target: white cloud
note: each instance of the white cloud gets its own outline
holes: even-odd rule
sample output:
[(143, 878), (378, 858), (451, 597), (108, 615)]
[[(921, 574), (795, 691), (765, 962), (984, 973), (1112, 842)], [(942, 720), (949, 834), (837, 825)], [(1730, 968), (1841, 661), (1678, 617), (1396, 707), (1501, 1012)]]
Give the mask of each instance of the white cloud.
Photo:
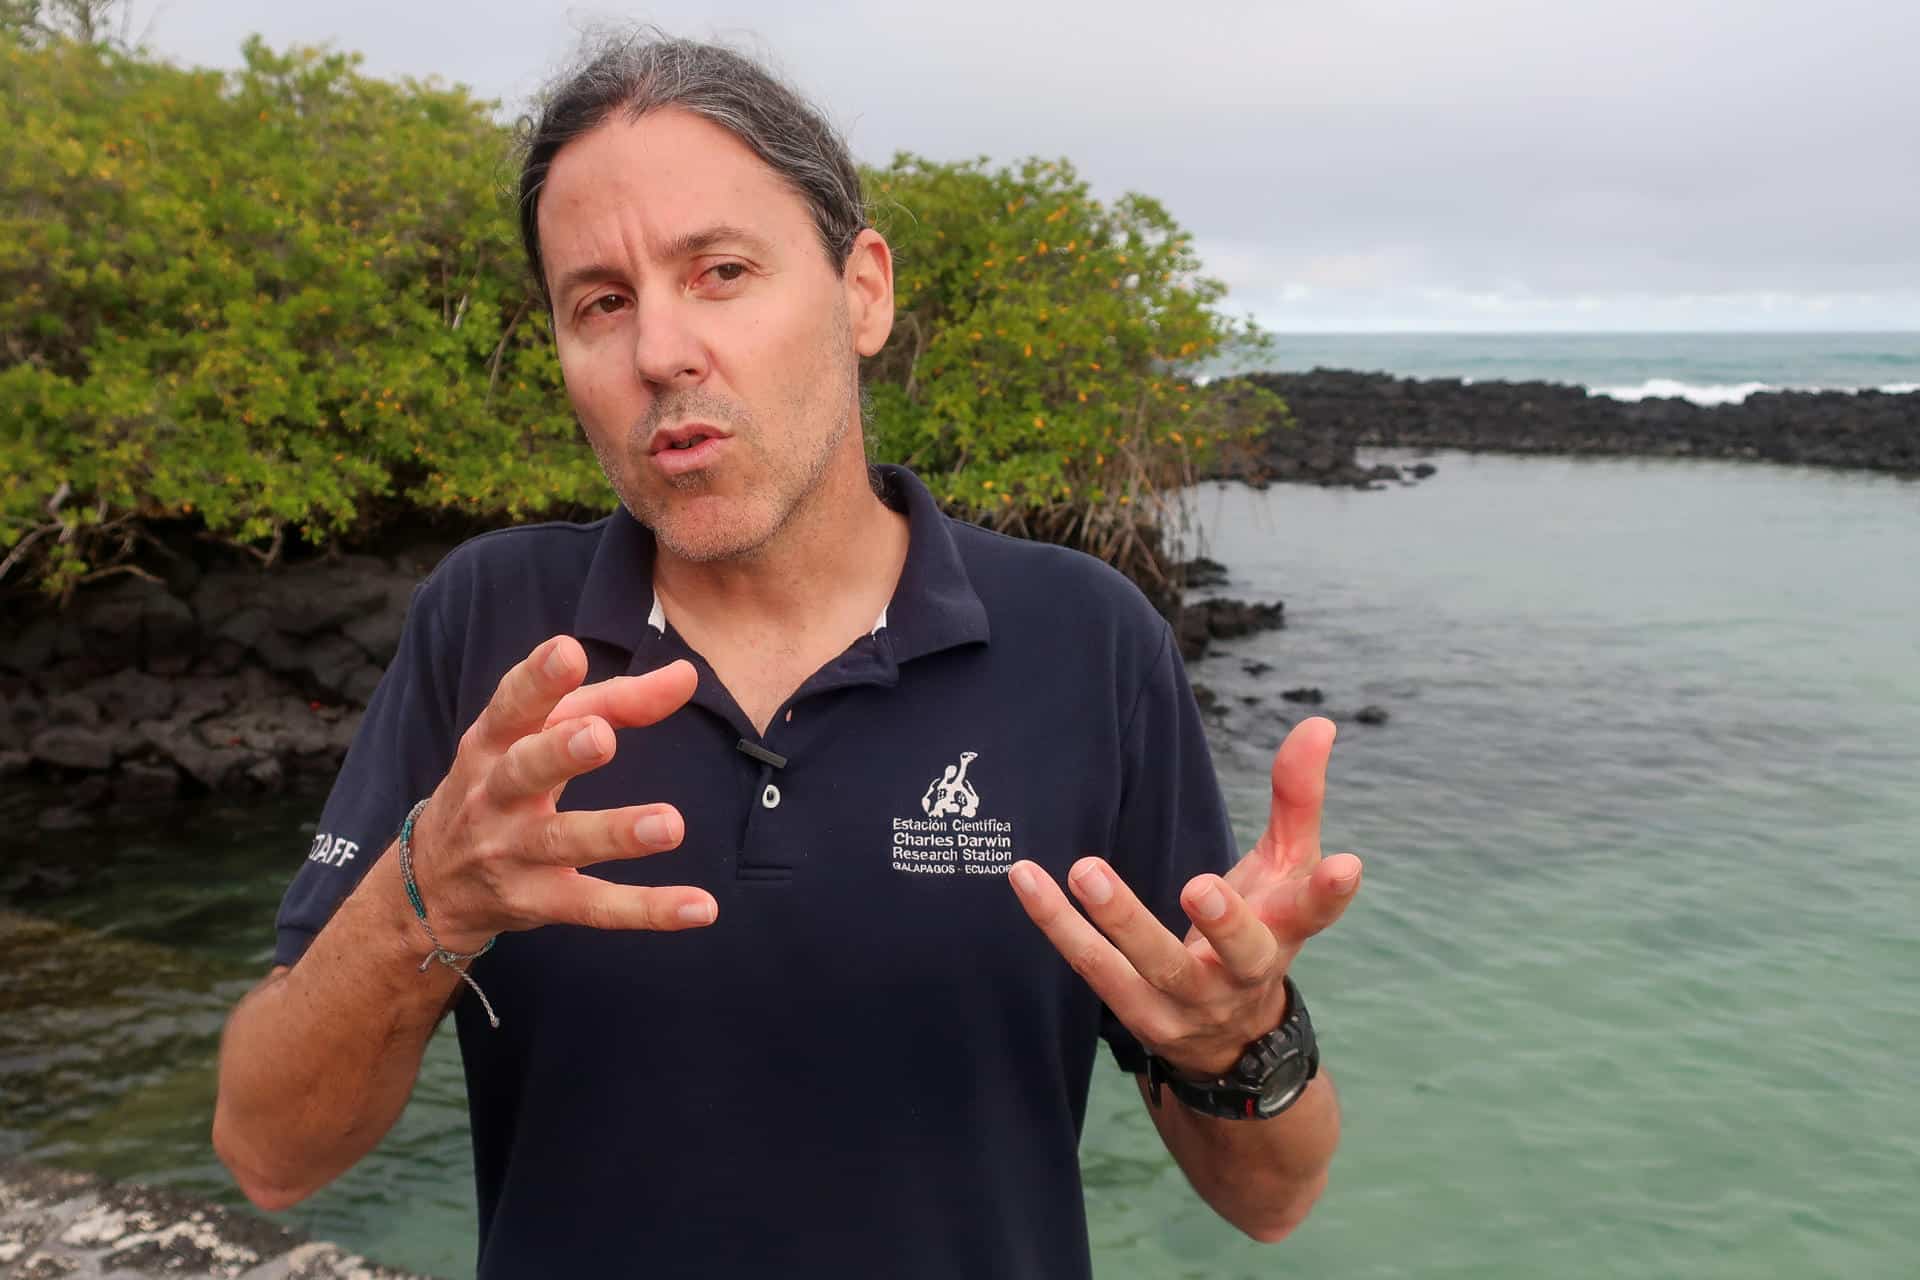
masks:
[[(826, 106), (867, 160), (907, 148), (939, 158), (1069, 156), (1103, 195), (1135, 188), (1159, 196), (1195, 234), (1209, 271), (1233, 287), (1229, 306), (1306, 327), (1478, 327), (1490, 322), (1558, 327), (1920, 327), (1920, 263), (1911, 232), (1920, 219), (1919, 77), (1920, 5), (1863, 0), (1447, 0), (1215, 0), (1169, 12), (1164, 5), (978, 0), (963, 6), (905, 6), (873, 0), (800, 5), (763, 0), (661, 0), (647, 14), (682, 34), (726, 36), (766, 54)], [(259, 26), (273, 44), (327, 39), (362, 52), (376, 74), (436, 74), (519, 104), (564, 57), (596, 10), (513, 0), (320, 0), (272, 7), (169, 0), (151, 23), (156, 46), (189, 62), (232, 63), (243, 34)]]

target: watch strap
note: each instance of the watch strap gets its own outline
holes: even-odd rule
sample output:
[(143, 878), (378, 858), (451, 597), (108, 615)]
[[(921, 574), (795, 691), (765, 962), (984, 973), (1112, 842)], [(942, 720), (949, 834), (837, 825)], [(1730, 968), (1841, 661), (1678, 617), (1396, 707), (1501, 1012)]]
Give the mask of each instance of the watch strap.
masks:
[[(1233, 1067), (1220, 1077), (1195, 1081), (1158, 1056), (1149, 1054), (1147, 1076), (1150, 1101), (1159, 1107), (1162, 1086), (1192, 1110), (1219, 1118), (1244, 1119), (1272, 1118), (1290, 1108), (1318, 1073), (1319, 1057), (1316, 1038), (1303, 999), (1290, 977), (1283, 979), (1288, 1000), (1286, 1014), (1278, 1027), (1248, 1044)], [(1268, 1111), (1262, 1108), (1267, 1088), (1277, 1072), (1299, 1073), (1304, 1058), (1304, 1072), (1292, 1094)]]

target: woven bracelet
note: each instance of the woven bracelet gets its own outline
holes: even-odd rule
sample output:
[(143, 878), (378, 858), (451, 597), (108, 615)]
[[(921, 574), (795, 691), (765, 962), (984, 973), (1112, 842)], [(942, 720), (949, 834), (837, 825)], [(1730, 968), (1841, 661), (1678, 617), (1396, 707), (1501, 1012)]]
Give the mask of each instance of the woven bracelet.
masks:
[(433, 949), (418, 967), (423, 975), (435, 960), (452, 969), (480, 999), (491, 1026), (497, 1030), (500, 1022), (485, 994), (468, 972), (467, 965), (490, 951), (496, 938), (489, 938), (485, 944), (473, 953), (455, 953), (441, 943), (427, 917), (427, 911), (414, 877), (411, 841), (417, 819), (429, 802), (423, 798), (413, 806), (403, 822), (398, 839), (398, 858), (404, 887), (411, 906), (433, 945)]

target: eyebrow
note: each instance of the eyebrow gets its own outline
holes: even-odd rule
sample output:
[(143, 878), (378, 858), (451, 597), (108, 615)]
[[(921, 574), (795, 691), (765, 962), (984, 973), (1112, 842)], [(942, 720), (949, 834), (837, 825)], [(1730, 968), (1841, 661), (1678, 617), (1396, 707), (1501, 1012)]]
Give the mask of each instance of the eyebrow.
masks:
[[(723, 244), (737, 245), (750, 253), (764, 256), (770, 253), (770, 247), (764, 239), (743, 228), (727, 224), (718, 224), (676, 236), (665, 243), (657, 256), (668, 262), (697, 256)], [(605, 262), (594, 262), (569, 269), (559, 277), (554, 290), (554, 297), (564, 297), (581, 285), (623, 276), (624, 272)]]

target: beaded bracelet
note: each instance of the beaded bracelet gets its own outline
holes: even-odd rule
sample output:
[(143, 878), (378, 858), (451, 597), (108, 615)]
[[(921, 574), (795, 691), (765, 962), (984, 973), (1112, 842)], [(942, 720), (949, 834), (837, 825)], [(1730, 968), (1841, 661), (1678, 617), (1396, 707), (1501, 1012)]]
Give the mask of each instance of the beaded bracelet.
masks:
[(422, 798), (409, 811), (402, 825), (398, 840), (398, 858), (405, 891), (416, 916), (433, 945), (433, 949), (418, 967), (423, 975), (435, 960), (454, 970), (481, 1001), (491, 1027), (498, 1029), (500, 1022), (490, 1003), (478, 984), (470, 975), (466, 966), (488, 952), (496, 939), (491, 938), (475, 952), (462, 954), (453, 952), (443, 946), (428, 919), (426, 909), (414, 877), (411, 841), (416, 820), (429, 802)]

